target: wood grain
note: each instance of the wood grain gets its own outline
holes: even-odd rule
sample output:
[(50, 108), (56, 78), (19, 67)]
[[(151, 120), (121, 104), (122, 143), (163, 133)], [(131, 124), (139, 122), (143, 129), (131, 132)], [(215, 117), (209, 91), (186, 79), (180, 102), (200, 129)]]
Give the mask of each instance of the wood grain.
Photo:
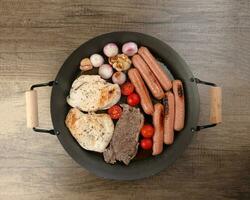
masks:
[(38, 113), (38, 106), (37, 95), (37, 91), (35, 90), (29, 90), (25, 92), (26, 111), (26, 115), (27, 127), (28, 128), (38, 127), (39, 126)]
[(217, 87), (219, 86), (215, 87), (211, 87), (210, 92), (211, 97), (210, 98), (210, 122), (218, 124), (222, 122), (222, 110), (221, 112), (222, 106), (222, 91), (221, 87)]
[[(9, 200), (16, 199), (20, 200), (67, 199), (187, 199), (250, 199), (250, 78), (250, 0), (212, 0), (208, 1), (188, 0), (155, 0), (143, 1), (129, 0), (115, 1), (87, 0), (83, 1), (77, 0), (70, 1), (62, 0), (0, 0), (0, 128), (0, 199)], [(155, 176), (142, 180), (125, 182), (104, 180), (91, 174), (74, 162), (66, 153), (55, 137), (44, 134), (37, 134), (26, 128), (25, 111), (25, 92), (31, 84), (52, 80), (68, 55), (81, 44), (94, 36), (107, 32), (121, 30), (136, 31), (149, 34), (163, 40), (179, 52), (189, 65), (195, 76), (203, 80), (214, 82), (223, 88), (222, 116), (224, 123), (214, 128), (205, 130), (196, 134), (191, 144), (184, 154), (174, 165)], [(50, 88), (41, 88), (38, 93), (40, 126), (52, 128), (49, 113), (49, 104)], [(208, 87), (199, 85), (201, 102), (200, 124), (207, 124), (209, 117), (209, 108)]]

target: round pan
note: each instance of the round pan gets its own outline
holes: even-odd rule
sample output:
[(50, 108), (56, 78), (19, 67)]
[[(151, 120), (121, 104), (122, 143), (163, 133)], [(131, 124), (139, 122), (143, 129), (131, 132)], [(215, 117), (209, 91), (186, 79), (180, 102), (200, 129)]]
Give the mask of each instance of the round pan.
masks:
[[(56, 84), (53, 85), (51, 97), (51, 116), (55, 132), (59, 132), (61, 133), (57, 136), (62, 145), (71, 157), (82, 166), (91, 172), (99, 176), (110, 179), (125, 180), (132, 180), (147, 177), (155, 174), (166, 168), (171, 164), (184, 152), (191, 140), (198, 121), (199, 111), (199, 97), (197, 85), (195, 82), (191, 81), (193, 75), (186, 63), (170, 46), (155, 38), (141, 33), (131, 32), (112, 32), (94, 38), (83, 44), (70, 55), (61, 68), (55, 80)], [(130, 41), (134, 41), (140, 46), (147, 46), (155, 56), (162, 59), (161, 60), (168, 68), (176, 80), (179, 79), (183, 82), (185, 94), (186, 113), (185, 120), (185, 126), (183, 130), (176, 134), (174, 143), (170, 146), (165, 146), (164, 150), (162, 154), (154, 157), (153, 156), (140, 160), (132, 160), (128, 167), (121, 163), (117, 163), (113, 165), (105, 163), (102, 156), (100, 154), (84, 150), (75, 140), (64, 123), (66, 116), (70, 108), (66, 102), (66, 98), (69, 92), (72, 83), (80, 72), (79, 68), (79, 64), (82, 58), (87, 57), (96, 52), (101, 52), (104, 45), (110, 42), (114, 42), (120, 46), (124, 43)]]

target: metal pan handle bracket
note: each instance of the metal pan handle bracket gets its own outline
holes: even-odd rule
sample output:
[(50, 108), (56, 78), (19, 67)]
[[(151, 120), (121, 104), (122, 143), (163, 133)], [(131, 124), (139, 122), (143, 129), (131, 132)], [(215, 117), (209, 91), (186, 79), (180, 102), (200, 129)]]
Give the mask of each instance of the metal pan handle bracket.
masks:
[(203, 81), (197, 78), (192, 78), (191, 81), (195, 82), (198, 84), (202, 84), (210, 86), (212, 86), (210, 92), (211, 95), (210, 100), (211, 107), (210, 110), (210, 120), (211, 124), (204, 125), (200, 125), (196, 127), (196, 131), (200, 131), (200, 130), (213, 127), (222, 122), (222, 111), (221, 113), (222, 107), (222, 91), (221, 87), (219, 87), (214, 83)]
[(50, 81), (50, 82), (32, 85), (30, 89), (31, 90), (29, 90), (25, 92), (26, 104), (26, 112), (27, 126), (28, 128), (32, 128), (35, 132), (48, 133), (52, 135), (58, 135), (59, 133), (57, 130), (56, 133), (53, 129), (49, 130), (45, 129), (37, 128), (39, 126), (38, 113), (38, 108), (37, 91), (33, 88), (49, 86), (54, 86), (52, 85), (57, 84), (57, 81)]

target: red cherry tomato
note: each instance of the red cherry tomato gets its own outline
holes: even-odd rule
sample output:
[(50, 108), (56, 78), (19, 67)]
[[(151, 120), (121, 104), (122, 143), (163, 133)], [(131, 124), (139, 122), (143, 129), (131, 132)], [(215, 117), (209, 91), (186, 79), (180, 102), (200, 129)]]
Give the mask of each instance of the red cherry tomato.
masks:
[(135, 106), (139, 104), (140, 102), (140, 98), (138, 94), (134, 93), (130, 94), (127, 98), (127, 103), (131, 106)]
[(134, 89), (134, 85), (130, 82), (127, 82), (122, 85), (121, 86), (121, 91), (122, 95), (128, 96), (129, 95), (133, 93)]
[(112, 106), (112, 107), (108, 109), (108, 113), (112, 119), (119, 119), (121, 117), (122, 113), (122, 109), (119, 105), (116, 105)]
[(149, 150), (153, 148), (152, 147), (153, 144), (151, 139), (142, 139), (140, 143), (141, 148), (145, 150)]
[(145, 138), (151, 138), (154, 134), (154, 127), (153, 126), (149, 124), (145, 124), (142, 128), (141, 131), (141, 135)]

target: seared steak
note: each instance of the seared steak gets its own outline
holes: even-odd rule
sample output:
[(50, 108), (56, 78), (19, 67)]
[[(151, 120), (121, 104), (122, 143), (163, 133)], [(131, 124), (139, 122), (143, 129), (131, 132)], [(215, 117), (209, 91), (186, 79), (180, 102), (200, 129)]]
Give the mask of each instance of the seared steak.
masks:
[(123, 112), (121, 117), (118, 121), (115, 127), (114, 133), (109, 146), (104, 152), (103, 155), (104, 155), (104, 159), (107, 163), (111, 163), (113, 164), (117, 161), (115, 160), (121, 161), (128, 165), (130, 161), (134, 158), (137, 152), (138, 146), (138, 142), (140, 130), (144, 122), (144, 118), (142, 114), (141, 113), (139, 108), (130, 107), (129, 105), (124, 104), (120, 106), (124, 107), (123, 108)]

